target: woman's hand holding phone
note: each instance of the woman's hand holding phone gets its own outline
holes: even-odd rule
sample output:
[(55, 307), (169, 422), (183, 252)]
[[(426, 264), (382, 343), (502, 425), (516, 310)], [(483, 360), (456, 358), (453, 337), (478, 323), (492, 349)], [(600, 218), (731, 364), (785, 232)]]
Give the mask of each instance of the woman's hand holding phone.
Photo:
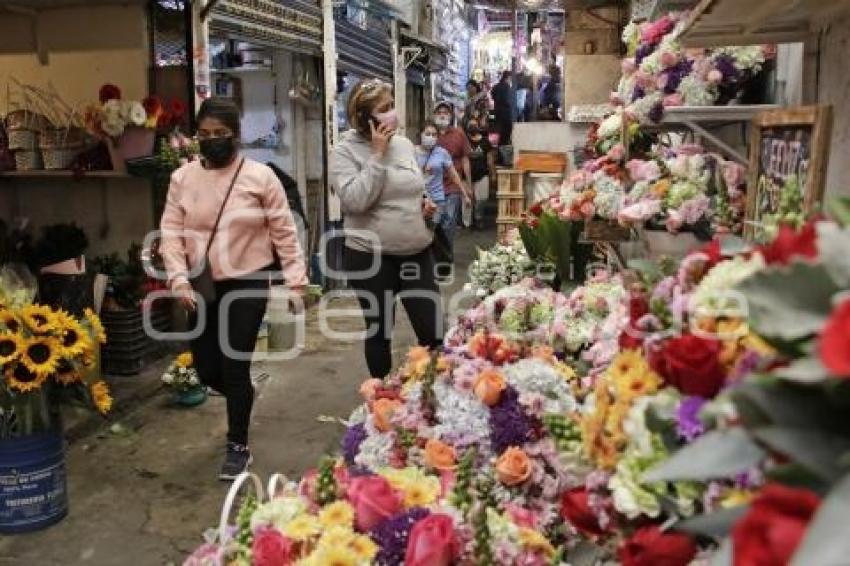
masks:
[(369, 123), (371, 131), (371, 145), (372, 153), (381, 158), (385, 153), (389, 144), (390, 140), (395, 133), (395, 129), (389, 127), (381, 123), (374, 119), (370, 119)]

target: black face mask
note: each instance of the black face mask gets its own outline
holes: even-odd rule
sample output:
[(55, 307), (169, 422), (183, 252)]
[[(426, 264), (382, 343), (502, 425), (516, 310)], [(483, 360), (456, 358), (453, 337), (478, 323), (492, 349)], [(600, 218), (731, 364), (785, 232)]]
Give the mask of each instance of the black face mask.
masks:
[(481, 130), (477, 128), (471, 128), (467, 131), (470, 137), (474, 137), (482, 134)]
[(219, 168), (227, 166), (232, 160), (236, 152), (235, 142), (233, 137), (220, 137), (200, 140), (199, 145), (201, 154), (209, 166), (215, 168)]

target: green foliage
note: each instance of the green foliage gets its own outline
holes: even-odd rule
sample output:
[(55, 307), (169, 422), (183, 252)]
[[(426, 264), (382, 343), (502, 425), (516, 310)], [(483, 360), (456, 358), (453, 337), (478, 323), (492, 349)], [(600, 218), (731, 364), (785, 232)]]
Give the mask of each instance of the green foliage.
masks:
[(255, 494), (249, 494), (245, 499), (238, 513), (236, 521), (237, 530), (236, 539), (243, 548), (250, 548), (253, 542), (253, 531), (251, 527), (251, 518), (259, 505)]
[(534, 227), (527, 224), (520, 225), (519, 230), (522, 241), (530, 258), (540, 263), (553, 264), (562, 285), (568, 286), (568, 282), (582, 282), (585, 277), (585, 267), (592, 256), (594, 246), (580, 241), (584, 228), (584, 223), (561, 220), (558, 216), (549, 212), (543, 212), (537, 220)]
[(473, 491), (474, 465), (476, 456), (476, 452), (475, 448), (470, 448), (466, 452), (458, 465), (455, 484), (452, 491), (451, 498), (451, 503), (466, 514), (469, 512), (473, 502)]
[(334, 502), (337, 498), (338, 486), (334, 475), (335, 463), (333, 458), (327, 457), (322, 460), (320, 465), (317, 478), (316, 495), (318, 503), (323, 506)]
[(648, 471), (643, 478), (644, 483), (651, 483), (661, 481), (700, 480), (728, 478), (747, 470), (763, 459), (765, 453), (742, 428), (731, 428), (733, 429), (712, 431), (699, 438), (692, 444), (685, 446), (664, 462)]
[(132, 243), (127, 252), (126, 260), (115, 253), (96, 257), (92, 262), (92, 269), (96, 272), (108, 276), (109, 280), (106, 291), (107, 297), (113, 301), (120, 307), (124, 309), (136, 309), (145, 295), (144, 284), (147, 278), (141, 260), (141, 248), (140, 244)]

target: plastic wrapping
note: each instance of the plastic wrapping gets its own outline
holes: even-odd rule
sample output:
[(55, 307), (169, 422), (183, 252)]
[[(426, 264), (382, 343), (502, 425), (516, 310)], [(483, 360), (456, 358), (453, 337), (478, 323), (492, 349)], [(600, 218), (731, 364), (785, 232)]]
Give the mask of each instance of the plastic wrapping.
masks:
[(8, 264), (0, 267), (0, 303), (11, 308), (19, 309), (33, 302), (38, 290), (38, 283), (36, 278), (24, 264)]

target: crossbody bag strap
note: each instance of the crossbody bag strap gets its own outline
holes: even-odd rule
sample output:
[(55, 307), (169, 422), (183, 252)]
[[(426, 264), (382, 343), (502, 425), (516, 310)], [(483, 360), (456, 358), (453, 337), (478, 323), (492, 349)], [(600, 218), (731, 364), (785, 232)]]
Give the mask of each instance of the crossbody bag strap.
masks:
[(211, 248), (212, 242), (216, 234), (222, 215), (239, 174), (241, 171), (245, 161), (243, 157), (237, 169), (232, 178), (224, 199), (218, 213), (209, 238), (204, 256), (208, 255)]

